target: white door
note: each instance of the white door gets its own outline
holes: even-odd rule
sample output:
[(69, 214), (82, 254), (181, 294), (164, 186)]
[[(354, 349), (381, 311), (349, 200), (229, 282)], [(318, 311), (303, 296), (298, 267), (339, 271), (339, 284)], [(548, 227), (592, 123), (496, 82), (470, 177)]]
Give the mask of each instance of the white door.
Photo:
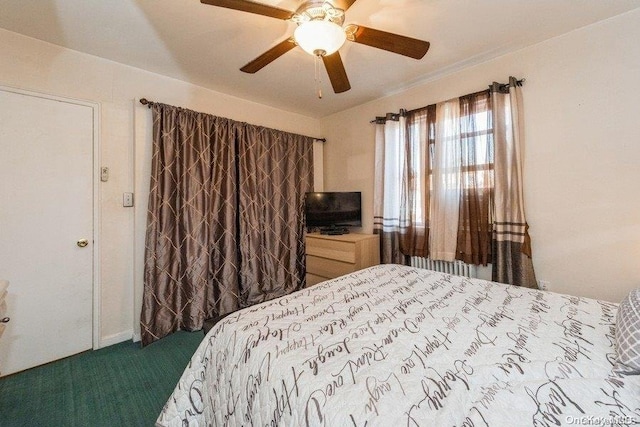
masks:
[(84, 351), (92, 348), (93, 310), (93, 107), (86, 105), (0, 89), (0, 279), (9, 280), (10, 284), (7, 298), (9, 322), (0, 343), (0, 373), (6, 375)]

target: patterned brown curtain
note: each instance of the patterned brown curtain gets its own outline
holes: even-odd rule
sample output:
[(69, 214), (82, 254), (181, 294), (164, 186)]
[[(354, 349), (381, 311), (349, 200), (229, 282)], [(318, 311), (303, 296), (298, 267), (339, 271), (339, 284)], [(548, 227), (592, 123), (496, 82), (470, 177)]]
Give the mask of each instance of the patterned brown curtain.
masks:
[(312, 139), (162, 104), (155, 103), (151, 105), (153, 117), (153, 154), (146, 243), (143, 304), (141, 316), (142, 345), (146, 345), (174, 331), (201, 329), (205, 319), (228, 313), (237, 309), (291, 292), (304, 284), (304, 251), (302, 211), (304, 195), (312, 186)]
[(490, 91), (485, 91), (460, 97), (460, 123), (461, 161), (461, 188), (456, 257), (455, 258), (469, 264), (486, 265), (491, 262), (492, 212), (494, 177), (494, 162), (492, 116)]
[(153, 150), (151, 180), (147, 224), (143, 304), (141, 316), (141, 332), (143, 346), (178, 330), (199, 330), (202, 326), (204, 319), (238, 309), (239, 292), (237, 247), (236, 210), (235, 125), (229, 120), (161, 104), (153, 104)]
[(313, 142), (311, 138), (251, 125), (244, 125), (239, 140), (239, 180), (240, 184), (239, 203), (239, 222), (241, 263), (240, 272), (243, 306), (251, 305), (290, 293), (304, 286), (305, 274), (304, 220), (303, 216), (305, 192), (313, 191)]

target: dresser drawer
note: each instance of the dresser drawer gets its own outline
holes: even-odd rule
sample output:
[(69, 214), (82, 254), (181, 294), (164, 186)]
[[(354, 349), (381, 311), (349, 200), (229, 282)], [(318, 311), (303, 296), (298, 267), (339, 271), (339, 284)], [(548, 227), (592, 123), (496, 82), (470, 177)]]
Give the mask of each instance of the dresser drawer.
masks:
[(354, 264), (315, 256), (311, 255), (307, 255), (306, 262), (306, 269), (308, 273), (319, 276), (330, 278), (334, 278), (354, 271)]
[(348, 263), (355, 263), (356, 259), (355, 248), (355, 244), (351, 242), (332, 240), (328, 240), (320, 238), (307, 238), (306, 243), (306, 254), (328, 259), (337, 260)]

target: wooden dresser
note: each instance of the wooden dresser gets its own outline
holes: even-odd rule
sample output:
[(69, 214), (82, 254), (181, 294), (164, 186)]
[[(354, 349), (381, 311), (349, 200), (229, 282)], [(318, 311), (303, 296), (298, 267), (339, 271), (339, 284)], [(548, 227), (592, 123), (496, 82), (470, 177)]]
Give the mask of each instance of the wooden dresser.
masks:
[(380, 264), (379, 249), (379, 236), (372, 234), (361, 234), (353, 233), (341, 235), (323, 235), (315, 233), (306, 234), (306, 286), (311, 286), (323, 281), (375, 265)]

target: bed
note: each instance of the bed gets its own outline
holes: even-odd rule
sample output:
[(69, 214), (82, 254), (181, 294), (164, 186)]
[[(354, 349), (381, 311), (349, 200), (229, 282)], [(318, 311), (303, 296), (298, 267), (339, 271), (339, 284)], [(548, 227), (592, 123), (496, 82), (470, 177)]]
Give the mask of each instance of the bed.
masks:
[(157, 420), (157, 426), (379, 426), (630, 425), (640, 422), (640, 375), (623, 375), (616, 370), (616, 316), (618, 304), (522, 288), (397, 265), (379, 265), (307, 288), (287, 296), (236, 312), (214, 325), (196, 351)]

